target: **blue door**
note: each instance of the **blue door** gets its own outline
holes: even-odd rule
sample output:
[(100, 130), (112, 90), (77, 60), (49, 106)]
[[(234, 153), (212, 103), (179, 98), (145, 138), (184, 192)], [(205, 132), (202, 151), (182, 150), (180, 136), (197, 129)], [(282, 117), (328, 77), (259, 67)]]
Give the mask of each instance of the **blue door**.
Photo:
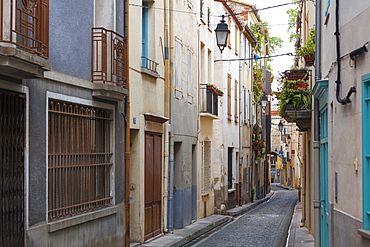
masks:
[(320, 110), (320, 190), (321, 212), (321, 247), (325, 247), (328, 246), (328, 237), (329, 239), (328, 232), (328, 210), (329, 206), (328, 195), (328, 113), (327, 104)]

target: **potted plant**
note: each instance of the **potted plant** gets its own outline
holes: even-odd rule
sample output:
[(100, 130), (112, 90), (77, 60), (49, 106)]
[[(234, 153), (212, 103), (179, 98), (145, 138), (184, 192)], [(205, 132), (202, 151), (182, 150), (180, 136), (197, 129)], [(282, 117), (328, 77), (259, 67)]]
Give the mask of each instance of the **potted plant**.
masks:
[(283, 74), (280, 81), (281, 88), (278, 88), (278, 91), (274, 93), (278, 101), (280, 116), (284, 117), (286, 110), (295, 110), (301, 109), (306, 110), (310, 110), (311, 106), (311, 90), (307, 81), (302, 79), (292, 80), (287, 79)]
[(290, 70), (285, 70), (287, 71), (283, 72), (283, 78), (281, 79), (292, 80), (308, 80), (309, 78), (309, 74), (307, 69), (301, 68), (303, 69), (298, 68), (294, 68)]
[(305, 60), (306, 66), (312, 66), (314, 62), (315, 46), (315, 29), (311, 27), (310, 31), (306, 44), (306, 45), (299, 48), (297, 50), (296, 54), (299, 56), (303, 57)]
[(264, 156), (265, 143), (262, 139), (262, 128), (260, 125), (256, 124), (253, 126), (252, 145), (252, 149), (255, 153), (256, 160), (261, 160)]

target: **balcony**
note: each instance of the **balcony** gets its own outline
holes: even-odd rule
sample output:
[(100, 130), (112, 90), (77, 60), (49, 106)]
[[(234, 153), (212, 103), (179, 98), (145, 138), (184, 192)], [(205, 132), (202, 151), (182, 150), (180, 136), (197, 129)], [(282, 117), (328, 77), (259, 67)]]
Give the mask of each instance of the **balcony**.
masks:
[(0, 0), (0, 68), (1, 74), (20, 79), (43, 77), (43, 72), (51, 69), (51, 65), (45, 61), (49, 54), (49, 5), (48, 0), (40, 1), (27, 1), (17, 0), (13, 1), (5, 0)]
[(157, 70), (159, 64), (156, 62), (146, 57), (142, 56), (142, 69), (141, 67), (142, 72), (153, 77), (158, 78), (160, 76)]
[(104, 28), (92, 28), (92, 72), (93, 92), (93, 96), (96, 97), (116, 101), (121, 101), (128, 93), (128, 85), (127, 76), (128, 72), (127, 43), (127, 39), (115, 32)]
[(200, 116), (205, 117), (213, 120), (218, 118), (218, 97), (223, 95), (223, 93), (219, 90), (213, 86), (208, 85), (204, 84), (201, 84), (200, 89)]
[(296, 123), (300, 130), (302, 131), (306, 131), (310, 129), (311, 127), (311, 123), (312, 111), (307, 109), (303, 105), (299, 105), (296, 110), (292, 104), (287, 104), (285, 108), (284, 116), (283, 117), (287, 122), (292, 123)]

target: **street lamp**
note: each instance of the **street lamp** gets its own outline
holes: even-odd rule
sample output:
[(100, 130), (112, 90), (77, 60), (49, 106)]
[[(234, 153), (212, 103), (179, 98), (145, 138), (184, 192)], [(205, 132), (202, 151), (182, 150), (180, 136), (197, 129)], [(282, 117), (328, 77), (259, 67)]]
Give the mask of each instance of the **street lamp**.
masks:
[(227, 42), (228, 36), (230, 32), (228, 29), (228, 25), (225, 22), (224, 17), (226, 16), (222, 15), (222, 20), (217, 25), (216, 29), (214, 30), (216, 35), (216, 41), (221, 53), (222, 53), (224, 49), (227, 45)]
[(280, 121), (278, 125), (278, 128), (281, 134), (281, 142), (283, 140), (283, 136), (282, 133), (284, 126), (282, 122)]
[(263, 108), (265, 108), (267, 104), (268, 100), (268, 98), (267, 97), (264, 93), (261, 98), (261, 104)]
[(290, 135), (288, 135), (287, 139), (287, 143), (289, 146), (291, 142), (291, 138)]

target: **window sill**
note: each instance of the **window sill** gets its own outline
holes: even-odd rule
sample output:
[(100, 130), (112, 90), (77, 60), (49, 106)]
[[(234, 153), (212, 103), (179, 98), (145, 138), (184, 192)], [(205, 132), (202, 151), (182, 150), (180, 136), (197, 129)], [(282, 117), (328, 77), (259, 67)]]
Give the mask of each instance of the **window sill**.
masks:
[(71, 227), (88, 222), (94, 220), (112, 215), (117, 213), (119, 209), (115, 206), (108, 208), (82, 214), (83, 215), (74, 216), (70, 218), (67, 218), (53, 222), (47, 224), (48, 230), (48, 232), (54, 232), (67, 228)]
[(358, 234), (359, 234), (363, 237), (367, 239), (370, 239), (370, 230), (358, 229)]
[(143, 67), (141, 68), (141, 72), (152, 77), (156, 78), (156, 79), (160, 77), (160, 75), (156, 72)]

